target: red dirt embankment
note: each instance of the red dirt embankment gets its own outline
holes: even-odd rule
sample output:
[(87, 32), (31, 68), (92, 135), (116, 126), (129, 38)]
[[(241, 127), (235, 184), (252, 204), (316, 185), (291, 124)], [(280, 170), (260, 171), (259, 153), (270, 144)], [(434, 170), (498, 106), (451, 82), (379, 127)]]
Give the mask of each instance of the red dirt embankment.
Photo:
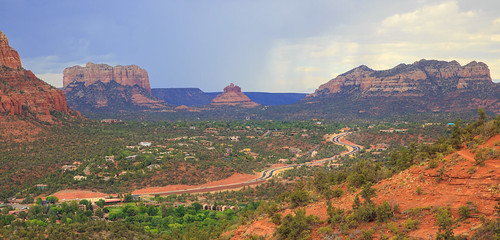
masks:
[[(231, 189), (239, 186), (226, 186), (229, 185), (241, 183), (239, 187), (243, 187), (245, 182), (256, 179), (261, 176), (254, 175), (235, 173), (231, 177), (224, 179), (200, 185), (171, 185), (160, 187), (152, 187), (141, 189), (136, 190), (131, 193), (134, 194), (152, 194), (164, 192), (177, 191), (182, 191), (188, 193), (212, 191), (218, 191), (222, 190)], [(80, 199), (104, 198), (111, 195), (116, 197), (117, 193), (112, 194), (108, 194), (104, 193), (85, 190), (68, 189), (66, 190), (62, 190), (50, 195), (55, 196), (59, 199), (64, 201)], [(187, 189), (198, 189), (196, 190), (183, 191)], [(215, 188), (201, 189), (205, 187), (213, 187)]]
[(231, 177), (224, 179), (204, 184), (200, 185), (169, 185), (161, 187), (152, 187), (141, 189), (136, 190), (131, 193), (134, 194), (152, 194), (162, 192), (168, 192), (172, 191), (189, 189), (205, 187), (222, 186), (239, 183), (247, 182), (247, 181), (256, 179), (260, 176), (238, 173), (234, 173)]
[(103, 193), (99, 192), (95, 192), (86, 190), (74, 190), (68, 189), (70, 190), (62, 190), (53, 194), (52, 195), (52, 196), (56, 196), (59, 200), (70, 200), (81, 199), (100, 198), (104, 198), (110, 195), (108, 194)]
[[(400, 209), (397, 217), (391, 220), (401, 230), (406, 219), (411, 218), (420, 222), (418, 229), (408, 232), (407, 237), (426, 240), (430, 236), (435, 237), (438, 230), (437, 222), (434, 209), (441, 207), (449, 207), (455, 220), (459, 219), (458, 209), (462, 206), (469, 206), (473, 208), (472, 217), (465, 220), (461, 220), (454, 230), (454, 235), (465, 235), (471, 236), (481, 224), (480, 215), (489, 220), (495, 217), (495, 206), (500, 198), (500, 158), (486, 160), (484, 166), (475, 165), (474, 154), (468, 149), (463, 149), (446, 157), (443, 161), (438, 161), (437, 167), (429, 168), (427, 163), (413, 167), (395, 175), (391, 178), (383, 180), (372, 187), (376, 189), (377, 196), (372, 200), (378, 205), (386, 201), (392, 204), (398, 204)], [(263, 236), (267, 239), (271, 239), (278, 226), (272, 223), (266, 217), (227, 233), (224, 235), (232, 235), (232, 239), (246, 239), (251, 235)], [(322, 199), (305, 207), (306, 215), (316, 215), (323, 221), (327, 219), (327, 207), (326, 200)], [(344, 187), (344, 195), (339, 199), (335, 199), (331, 202), (334, 207), (350, 210), (354, 199), (357, 193), (351, 193)], [(500, 151), (500, 134), (491, 138), (484, 144), (477, 148), (494, 148), (497, 152)], [(323, 235), (318, 232), (319, 228), (328, 225), (324, 223), (312, 230), (311, 239), (323, 239)], [(375, 228), (376, 223), (361, 223), (358, 228), (364, 230)], [(373, 235), (377, 240), (382, 234), (393, 235), (382, 228)], [(283, 216), (293, 212), (290, 208), (280, 212)], [(408, 213), (409, 209), (413, 212), (419, 212), (415, 217)], [(443, 175), (438, 171), (444, 168)]]

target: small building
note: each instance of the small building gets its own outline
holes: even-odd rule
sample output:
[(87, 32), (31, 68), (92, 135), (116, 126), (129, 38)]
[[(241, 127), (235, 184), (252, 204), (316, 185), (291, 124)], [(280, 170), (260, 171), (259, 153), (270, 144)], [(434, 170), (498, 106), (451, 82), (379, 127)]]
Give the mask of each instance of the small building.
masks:
[(212, 146), (213, 144), (213, 142), (212, 141), (202, 140), (201, 139), (201, 143), (205, 146)]
[(275, 136), (283, 136), (284, 134), (284, 132), (280, 131), (276, 131), (272, 132), (272, 135)]
[(73, 171), (77, 169), (77, 166), (73, 165), (64, 165), (61, 167), (64, 172), (67, 171)]
[(153, 144), (151, 142), (147, 142), (143, 141), (144, 142), (140, 142), (139, 145), (145, 147), (149, 147)]
[(238, 136), (231, 136), (230, 139), (230, 141), (234, 142), (238, 142), (240, 137)]
[(42, 190), (42, 191), (47, 189), (48, 187), (48, 185), (46, 184), (39, 184), (35, 185), (35, 188), (38, 190)]
[(251, 148), (245, 148), (241, 151), (245, 153), (250, 153), (251, 152)]
[(74, 175), (74, 180), (81, 181), (81, 180), (85, 180), (88, 178), (86, 176), (76, 175), (75, 177)]
[(101, 123), (111, 123), (109, 124), (118, 123), (123, 123), (122, 120), (114, 119), (103, 119), (102, 118)]
[(146, 167), (151, 171), (154, 169), (157, 169), (161, 167), (159, 164), (152, 164)]
[(125, 157), (126, 160), (135, 160), (137, 156), (138, 155), (133, 155)]

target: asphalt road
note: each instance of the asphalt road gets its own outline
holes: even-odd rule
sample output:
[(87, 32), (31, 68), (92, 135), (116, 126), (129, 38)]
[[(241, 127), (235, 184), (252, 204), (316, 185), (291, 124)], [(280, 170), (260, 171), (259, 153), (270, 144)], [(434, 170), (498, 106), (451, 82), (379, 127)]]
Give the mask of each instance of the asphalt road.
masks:
[(138, 194), (135, 196), (148, 195), (166, 195), (188, 193), (194, 193), (207, 192), (227, 190), (239, 188), (246, 186), (258, 184), (262, 183), (269, 179), (273, 176), (276, 171), (284, 169), (289, 169), (300, 166), (305, 165), (311, 166), (309, 165), (323, 164), (324, 162), (333, 160), (341, 156), (354, 154), (359, 151), (361, 147), (357, 145), (343, 142), (339, 140), (350, 133), (349, 132), (337, 135), (330, 140), (333, 142), (342, 145), (351, 147), (353, 149), (348, 152), (344, 153), (322, 160), (309, 162), (301, 164), (293, 164), (285, 166), (271, 168), (264, 170), (259, 178), (243, 182), (224, 185), (213, 186), (207, 187), (199, 187), (186, 189), (182, 190), (178, 190), (162, 192), (157, 192), (145, 194)]

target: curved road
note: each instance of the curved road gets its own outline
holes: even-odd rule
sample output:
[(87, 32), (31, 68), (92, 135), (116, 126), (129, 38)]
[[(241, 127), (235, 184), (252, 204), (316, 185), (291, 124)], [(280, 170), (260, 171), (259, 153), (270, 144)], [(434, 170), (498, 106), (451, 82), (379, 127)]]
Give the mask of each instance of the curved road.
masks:
[(285, 166), (267, 169), (262, 172), (262, 176), (256, 179), (238, 183), (224, 185), (204, 187), (189, 188), (189, 189), (160, 192), (151, 193), (143, 194), (134, 194), (134, 196), (149, 195), (166, 195), (188, 193), (208, 192), (226, 190), (233, 189), (255, 184), (262, 183), (271, 178), (276, 171), (280, 170), (293, 168), (299, 166), (306, 165), (321, 164), (327, 161), (333, 160), (340, 156), (350, 155), (358, 152), (361, 148), (359, 145), (347, 143), (340, 141), (340, 139), (351, 133), (349, 132), (345, 133), (342, 133), (335, 136), (331, 139), (332, 142), (352, 148), (350, 151), (328, 158), (316, 161), (299, 164), (293, 164)]

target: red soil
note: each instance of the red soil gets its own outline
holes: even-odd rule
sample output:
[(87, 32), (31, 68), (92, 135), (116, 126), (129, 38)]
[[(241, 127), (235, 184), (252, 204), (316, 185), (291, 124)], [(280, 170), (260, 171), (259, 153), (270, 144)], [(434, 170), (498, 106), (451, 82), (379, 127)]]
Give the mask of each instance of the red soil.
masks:
[(134, 194), (152, 194), (162, 192), (166, 192), (180, 190), (190, 189), (203, 187), (222, 186), (239, 183), (245, 182), (256, 179), (260, 176), (239, 173), (235, 173), (230, 177), (226, 179), (216, 181), (200, 185), (169, 185), (162, 187), (152, 187), (141, 189), (136, 190), (131, 193)]
[(100, 192), (96, 192), (85, 190), (63, 190), (52, 194), (52, 196), (56, 196), (59, 200), (63, 201), (64, 200), (87, 199), (92, 198), (104, 198), (109, 196), (109, 194), (102, 193)]
[[(373, 200), (377, 206), (387, 200), (390, 204), (398, 204), (400, 209), (398, 217), (393, 220), (400, 229), (406, 219), (412, 218), (421, 222), (418, 229), (407, 233), (410, 238), (426, 239), (430, 236), (435, 237), (438, 230), (433, 210), (437, 207), (449, 207), (455, 219), (459, 219), (458, 208), (472, 202), (478, 212), (472, 213), (472, 218), (460, 221), (459, 225), (454, 230), (455, 235), (471, 235), (481, 224), (479, 216), (484, 215), (486, 219), (494, 219), (495, 206), (500, 198), (500, 158), (486, 160), (484, 168), (475, 164), (474, 155), (467, 148), (445, 157), (445, 161), (439, 162), (437, 168), (428, 168), (427, 164), (415, 166), (396, 175), (391, 178), (383, 180), (374, 186), (377, 191), (377, 195)], [(261, 236), (267, 236), (271, 240), (277, 226), (269, 222), (267, 217), (245, 226), (241, 226), (232, 233), (232, 239), (247, 239), (249, 233)], [(317, 215), (322, 221), (327, 219), (327, 206), (325, 200), (320, 200), (305, 207), (306, 215)], [(352, 203), (357, 193), (349, 193), (344, 185), (344, 196), (339, 199), (333, 199), (332, 205), (347, 210), (351, 209)], [(491, 138), (477, 149), (489, 147), (500, 151), (500, 146), (496, 146), (500, 140), (500, 134)], [(319, 227), (326, 226), (326, 222), (312, 229), (311, 239), (324, 239), (318, 231)], [(424, 208), (419, 216), (410, 216), (405, 214), (409, 209)], [(373, 228), (377, 223), (362, 223), (358, 228), (363, 229)], [(382, 230), (375, 234), (374, 238), (379, 238), (383, 234), (392, 235), (387, 231)], [(446, 169), (441, 181), (437, 181), (439, 177), (439, 171), (442, 168)], [(294, 212), (290, 208), (280, 212), (283, 216)], [(422, 194), (417, 194), (417, 187), (420, 187)]]
[[(231, 239), (236, 240), (244, 240), (249, 239), (249, 237), (253, 235), (256, 236), (262, 236), (266, 238), (267, 239), (272, 239), (272, 238), (274, 234), (275, 230), (278, 226), (273, 223), (269, 222), (267, 218), (264, 219), (255, 221), (248, 225), (241, 226), (235, 230), (232, 234), (232, 236), (233, 235)], [(221, 236), (226, 236), (231, 234), (231, 233), (226, 233)]]

